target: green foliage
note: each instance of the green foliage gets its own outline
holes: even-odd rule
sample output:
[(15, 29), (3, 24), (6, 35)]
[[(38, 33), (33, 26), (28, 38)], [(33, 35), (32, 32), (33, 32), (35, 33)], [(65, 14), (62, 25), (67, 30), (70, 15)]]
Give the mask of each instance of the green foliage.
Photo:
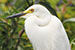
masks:
[[(58, 17), (62, 22), (64, 26), (70, 40), (71, 45), (72, 49), (73, 50), (75, 50), (75, 1), (73, 0), (68, 0), (70, 1), (64, 0), (60, 0), (62, 1), (56, 0), (37, 0), (39, 1), (35, 0), (0, 0), (0, 50), (16, 50), (17, 47), (17, 50), (33, 50), (32, 47), (32, 46), (29, 40), (28, 39), (26, 34), (24, 33), (26, 32), (23, 33), (21, 37), (20, 38), (20, 33), (21, 31), (24, 27), (24, 20), (26, 19), (21, 19), (17, 18), (13, 19), (9, 19), (9, 20), (5, 18), (8, 16), (21, 12), (28, 8), (30, 6), (36, 3), (42, 4), (43, 5), (48, 8), (50, 12), (54, 15), (58, 16)], [(18, 44), (18, 40), (20, 39), (20, 41)]]

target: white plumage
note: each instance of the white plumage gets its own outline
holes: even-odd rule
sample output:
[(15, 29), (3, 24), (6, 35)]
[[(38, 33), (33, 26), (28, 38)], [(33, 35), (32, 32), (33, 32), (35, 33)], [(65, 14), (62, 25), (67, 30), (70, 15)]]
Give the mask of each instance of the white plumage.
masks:
[(31, 9), (34, 9), (34, 12), (32, 13), (27, 14), (24, 16), (22, 17), (26, 18), (25, 25), (25, 27), (26, 33), (30, 41), (31, 42), (34, 49), (35, 50), (71, 50), (68, 38), (63, 26), (60, 20), (55, 16), (51, 15), (51, 14), (44, 6), (37, 4), (35, 5), (34, 5), (30, 7), (25, 11), (27, 11)]

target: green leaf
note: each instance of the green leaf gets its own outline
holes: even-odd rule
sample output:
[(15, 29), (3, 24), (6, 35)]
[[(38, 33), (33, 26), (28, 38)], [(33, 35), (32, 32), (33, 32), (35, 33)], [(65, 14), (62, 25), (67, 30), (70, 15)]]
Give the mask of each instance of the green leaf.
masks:
[(63, 21), (63, 23), (68, 22), (75, 22), (75, 18), (69, 18), (71, 19), (67, 19)]
[(18, 46), (18, 50), (24, 50), (22, 47)]

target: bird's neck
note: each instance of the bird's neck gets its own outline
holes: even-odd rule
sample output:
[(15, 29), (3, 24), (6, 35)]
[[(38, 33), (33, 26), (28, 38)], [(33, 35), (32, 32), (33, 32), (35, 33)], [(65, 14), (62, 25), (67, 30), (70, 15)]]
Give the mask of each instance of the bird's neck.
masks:
[(40, 26), (44, 26), (48, 25), (51, 19), (51, 15), (49, 14), (45, 14), (41, 15), (41, 14), (38, 16), (33, 18), (36, 18), (34, 19), (36, 24)]

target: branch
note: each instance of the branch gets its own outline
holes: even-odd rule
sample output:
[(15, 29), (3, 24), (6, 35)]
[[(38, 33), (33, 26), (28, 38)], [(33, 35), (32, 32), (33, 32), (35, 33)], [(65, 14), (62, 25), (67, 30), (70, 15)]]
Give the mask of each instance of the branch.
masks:
[(17, 50), (17, 48), (20, 42), (22, 34), (25, 32), (24, 29), (22, 29), (19, 34), (19, 38), (15, 47), (15, 50)]

